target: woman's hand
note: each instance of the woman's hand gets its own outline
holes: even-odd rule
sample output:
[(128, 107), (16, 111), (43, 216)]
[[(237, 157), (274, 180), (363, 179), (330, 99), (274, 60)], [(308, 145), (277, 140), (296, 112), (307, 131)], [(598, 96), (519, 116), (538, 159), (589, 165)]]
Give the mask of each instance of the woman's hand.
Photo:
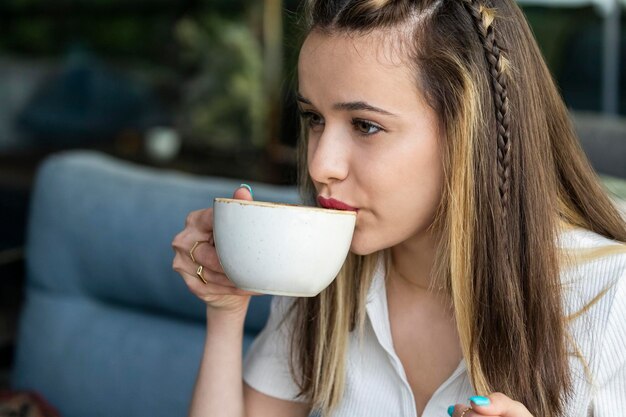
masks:
[[(213, 208), (207, 208), (202, 210), (194, 211), (188, 215), (184, 229), (176, 235), (172, 243), (175, 254), (173, 262), (173, 269), (179, 273), (183, 278), (190, 291), (212, 308), (224, 312), (231, 312), (245, 314), (251, 296), (257, 293), (238, 289), (226, 276), (219, 261), (214, 244), (213, 233)], [(233, 198), (245, 200), (253, 200), (251, 190), (243, 185), (233, 193)]]
[(469, 399), (470, 405), (458, 404), (450, 406), (448, 410), (448, 414), (453, 417), (533, 417), (524, 405), (519, 402), (513, 400), (507, 396), (501, 393), (493, 393), (487, 397), (475, 396)]

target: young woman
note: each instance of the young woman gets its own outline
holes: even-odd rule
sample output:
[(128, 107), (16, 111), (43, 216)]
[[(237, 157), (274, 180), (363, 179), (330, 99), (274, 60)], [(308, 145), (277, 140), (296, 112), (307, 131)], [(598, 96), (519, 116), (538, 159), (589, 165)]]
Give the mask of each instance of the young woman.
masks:
[[(521, 11), (512, 0), (320, 0), (307, 3), (308, 31), (299, 55), (297, 96), (303, 120), (300, 185), (305, 202), (326, 205), (331, 197), (359, 210), (351, 251), (337, 279), (317, 297), (296, 299), (275, 296), (269, 322), (250, 350), (243, 365), (240, 355), (245, 314), (251, 294), (234, 288), (222, 271), (212, 241), (212, 209), (190, 213), (186, 227), (174, 240), (174, 268), (182, 275), (191, 291), (207, 303), (207, 342), (191, 406), (190, 416), (306, 416), (316, 409), (329, 416), (450, 416), (555, 417), (607, 417), (624, 413), (626, 402), (626, 226), (582, 152), (563, 103)], [(252, 198), (243, 187), (235, 192), (235, 198)]]

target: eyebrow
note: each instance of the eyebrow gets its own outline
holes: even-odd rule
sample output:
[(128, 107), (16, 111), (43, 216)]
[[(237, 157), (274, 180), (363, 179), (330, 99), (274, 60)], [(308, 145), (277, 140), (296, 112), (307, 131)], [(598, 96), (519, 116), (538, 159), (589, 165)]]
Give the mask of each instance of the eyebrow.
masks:
[[(351, 111), (362, 110), (374, 112), (390, 116), (398, 116), (385, 110), (371, 105), (365, 102), (361, 101), (356, 101), (354, 102), (350, 102), (336, 103), (333, 107), (334, 109)], [(312, 105), (311, 101), (307, 99), (298, 93), (296, 93), (296, 97), (298, 101), (310, 105)]]

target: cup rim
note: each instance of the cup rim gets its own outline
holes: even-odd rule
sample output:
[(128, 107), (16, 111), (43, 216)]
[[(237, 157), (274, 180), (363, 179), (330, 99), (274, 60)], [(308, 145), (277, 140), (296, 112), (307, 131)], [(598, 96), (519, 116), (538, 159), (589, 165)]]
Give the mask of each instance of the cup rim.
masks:
[(331, 214), (344, 214), (351, 215), (356, 217), (357, 213), (355, 211), (347, 210), (330, 209), (319, 207), (305, 206), (286, 203), (267, 202), (254, 200), (243, 200), (239, 199), (216, 197), (218, 198), (214, 198), (214, 203), (235, 203), (245, 205), (280, 208), (290, 208), (311, 211), (319, 211)]

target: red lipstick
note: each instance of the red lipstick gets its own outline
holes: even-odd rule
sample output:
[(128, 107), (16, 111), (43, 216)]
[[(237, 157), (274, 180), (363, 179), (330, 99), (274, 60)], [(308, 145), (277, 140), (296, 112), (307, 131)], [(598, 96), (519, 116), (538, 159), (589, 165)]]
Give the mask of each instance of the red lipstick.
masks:
[(358, 212), (358, 209), (340, 201), (330, 198), (328, 199), (321, 196), (318, 196), (317, 200), (320, 205), (325, 208), (332, 209), (340, 210), (353, 211)]

